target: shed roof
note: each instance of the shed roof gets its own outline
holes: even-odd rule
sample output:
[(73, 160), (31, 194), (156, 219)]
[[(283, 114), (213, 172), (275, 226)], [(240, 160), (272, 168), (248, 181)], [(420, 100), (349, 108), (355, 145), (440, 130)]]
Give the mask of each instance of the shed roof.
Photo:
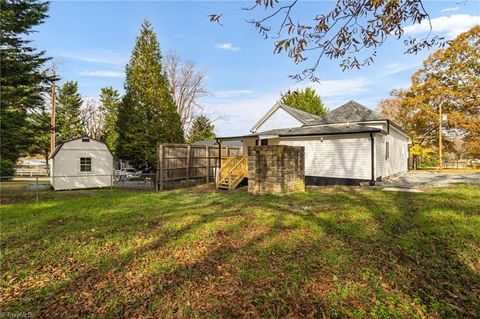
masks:
[(55, 150), (50, 154), (49, 159), (53, 159), (57, 154), (63, 146), (65, 144), (69, 142), (74, 141), (79, 139), (88, 138), (88, 139), (96, 141), (105, 145), (110, 153), (113, 155), (107, 145), (103, 142), (96, 139), (92, 138), (88, 136), (82, 136), (80, 137), (74, 138), (66, 141), (60, 142), (60, 143), (56, 145)]

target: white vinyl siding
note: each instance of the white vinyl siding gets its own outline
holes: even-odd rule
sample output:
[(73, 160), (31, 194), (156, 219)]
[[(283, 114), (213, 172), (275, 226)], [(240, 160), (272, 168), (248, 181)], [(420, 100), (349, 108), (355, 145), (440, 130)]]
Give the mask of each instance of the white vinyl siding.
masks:
[(285, 138), (274, 140), (270, 144), (276, 142), (281, 145), (300, 146), (305, 146), (305, 175), (310, 176), (337, 178), (371, 180), (371, 143), (369, 134), (357, 134), (346, 136), (344, 135), (323, 137), (323, 142), (321, 137), (309, 138), (299, 138), (295, 139)]
[(256, 132), (262, 132), (274, 129), (287, 128), (298, 127), (302, 126), (302, 123), (292, 116), (292, 115), (281, 108), (279, 108), (273, 112), (256, 130)]
[(386, 165), (385, 156), (385, 136), (383, 135), (378, 134), (376, 135), (375, 136), (375, 152), (376, 152), (375, 156), (376, 162), (375, 177), (376, 179), (380, 177), (384, 178), (388, 175), (386, 175), (385, 163)]
[[(408, 171), (408, 138), (391, 125), (390, 127), (390, 134), (383, 137), (377, 136), (375, 141), (377, 154), (376, 159), (376, 166), (377, 170), (376, 177), (382, 176), (384, 178), (400, 173)], [(389, 152), (387, 157), (386, 152), (387, 148), (387, 142)]]
[(408, 138), (402, 134), (398, 132), (395, 128), (391, 127), (390, 130), (390, 134), (388, 135), (389, 141), (389, 158), (387, 161), (390, 166), (390, 174), (396, 174), (408, 171)]

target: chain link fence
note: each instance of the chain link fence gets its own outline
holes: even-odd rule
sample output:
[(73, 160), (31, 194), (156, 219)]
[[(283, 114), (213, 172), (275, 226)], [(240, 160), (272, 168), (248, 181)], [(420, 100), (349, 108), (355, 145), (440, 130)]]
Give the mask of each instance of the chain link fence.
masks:
[(34, 202), (38, 203), (47, 200), (55, 199), (55, 194), (60, 192), (80, 195), (82, 191), (100, 190), (105, 194), (109, 194), (118, 193), (118, 190), (147, 191), (154, 191), (158, 190), (156, 173), (137, 173), (133, 175), (117, 174), (104, 175), (98, 174), (91, 174), (49, 177), (45, 176), (0, 176), (0, 204), (7, 204), (21, 202)]

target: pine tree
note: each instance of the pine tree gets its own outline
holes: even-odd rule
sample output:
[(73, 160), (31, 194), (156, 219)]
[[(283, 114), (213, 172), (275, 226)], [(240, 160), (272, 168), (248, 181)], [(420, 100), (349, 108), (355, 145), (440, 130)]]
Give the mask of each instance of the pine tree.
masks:
[(102, 110), (105, 114), (105, 140), (107, 145), (114, 155), (116, 155), (116, 149), (118, 138), (117, 124), (118, 118), (118, 112), (119, 106), (121, 101), (119, 92), (111, 87), (105, 87), (101, 89), (100, 100), (101, 105), (100, 106)]
[(197, 141), (206, 140), (213, 140), (216, 136), (214, 132), (214, 126), (208, 118), (204, 115), (200, 115), (195, 118), (193, 122), (192, 127), (189, 134), (189, 143), (193, 143)]
[(47, 16), (48, 3), (33, 1), (12, 1), (0, 0), (0, 17), (1, 25), (0, 48), (0, 93), (1, 97), (0, 120), (1, 151), (2, 165), (13, 165), (21, 154), (27, 152), (32, 143), (32, 137), (28, 119), (30, 113), (43, 104), (42, 94), (46, 89), (45, 85), (51, 80), (42, 70), (49, 58), (45, 57), (44, 51), (38, 51), (30, 45), (29, 35), (33, 32), (33, 28), (42, 23)]
[(31, 113), (28, 118), (31, 140), (32, 141), (27, 151), (27, 154), (33, 156), (42, 155), (46, 161), (47, 169), (49, 164), (48, 160), (50, 153), (50, 109), (47, 105), (51, 102), (46, 99), (44, 102), (44, 104)]
[(292, 92), (290, 91), (283, 95), (282, 94), (281, 102), (287, 105), (304, 111), (313, 114), (318, 115), (322, 115), (327, 113), (327, 109), (322, 102), (320, 96), (316, 94), (315, 89), (307, 87), (305, 90), (297, 90)]
[(157, 37), (149, 21), (146, 20), (142, 25), (140, 36), (136, 39), (136, 43), (126, 70), (125, 94), (119, 107), (118, 122), (118, 135), (117, 152), (119, 157), (130, 162), (134, 166), (139, 167), (145, 165), (152, 167), (156, 165), (157, 159), (156, 148), (158, 143), (180, 143), (184, 141), (180, 118), (176, 110), (176, 106), (172, 97), (168, 79), (162, 68), (161, 54)]
[(59, 88), (56, 99), (56, 135), (57, 133), (56, 141), (58, 142), (65, 141), (79, 137), (81, 137), (84, 133), (84, 128), (81, 119), (81, 107), (83, 102), (80, 94), (78, 91), (78, 82), (67, 81)]

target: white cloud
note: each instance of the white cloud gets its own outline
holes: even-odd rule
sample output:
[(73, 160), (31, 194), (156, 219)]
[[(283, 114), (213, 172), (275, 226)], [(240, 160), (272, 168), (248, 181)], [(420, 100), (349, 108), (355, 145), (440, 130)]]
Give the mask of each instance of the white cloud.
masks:
[(459, 10), (459, 9), (458, 5), (457, 7), (453, 7), (445, 8), (441, 10), (442, 13), (447, 12), (451, 12)]
[(83, 71), (75, 72), (78, 74), (82, 76), (95, 77), (117, 77), (122, 78), (126, 75), (125, 74), (124, 72), (110, 71), (98, 70), (94, 70), (96, 71)]
[(80, 52), (60, 51), (51, 53), (55, 56), (62, 58), (87, 62), (97, 63), (104, 64), (121, 65), (125, 65), (128, 61), (128, 56), (124, 55), (120, 53), (107, 50), (90, 50), (86, 52)]
[(215, 45), (215, 48), (230, 51), (237, 51), (241, 49), (239, 47), (235, 47), (232, 43), (220, 43)]
[[(453, 38), (462, 33), (467, 31), (471, 28), (480, 23), (480, 16), (474, 16), (467, 14), (454, 14), (456, 15), (438, 17), (430, 20), (432, 28), (432, 33), (445, 33), (448, 38)], [(410, 26), (406, 27), (404, 30), (406, 34), (415, 34), (422, 33), (430, 31), (430, 25), (428, 20), (423, 20), (421, 24), (417, 24)]]
[(218, 91), (213, 93), (213, 96), (220, 98), (226, 98), (235, 97), (247, 94), (250, 94), (254, 92), (251, 90), (226, 90), (224, 91)]
[(410, 64), (402, 63), (391, 63), (382, 67), (380, 71), (380, 76), (387, 76), (394, 75), (398, 73), (416, 68), (417, 68), (422, 65), (420, 64), (422, 63), (408, 63)]
[(208, 117), (214, 119), (219, 118), (215, 123), (215, 130), (219, 136), (236, 136), (248, 134), (251, 128), (276, 102), (280, 98), (279, 94), (264, 94), (264, 95), (248, 98), (226, 100), (224, 99), (210, 98), (203, 103)]
[(310, 87), (314, 88), (319, 95), (323, 98), (339, 96), (344, 96), (348, 94), (354, 93), (358, 93), (363, 92), (367, 90), (368, 80), (362, 77), (358, 77), (360, 78), (356, 78), (337, 80), (322, 80), (318, 83), (309, 83), (296, 86), (290, 89), (302, 89), (306, 87)]

